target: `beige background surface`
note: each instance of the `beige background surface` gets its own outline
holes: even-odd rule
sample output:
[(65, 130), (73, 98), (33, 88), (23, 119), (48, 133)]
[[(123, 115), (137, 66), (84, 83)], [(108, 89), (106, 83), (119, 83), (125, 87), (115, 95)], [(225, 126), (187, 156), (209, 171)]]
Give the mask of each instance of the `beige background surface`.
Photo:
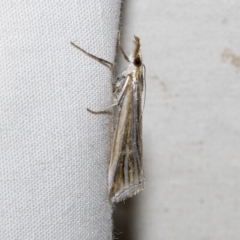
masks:
[[(189, 0), (175, 1), (164, 0), (138, 1), (126, 0), (123, 9), (122, 26), (123, 44), (127, 52), (131, 50), (133, 33), (141, 38), (143, 55), (147, 70), (147, 97), (144, 118), (143, 140), (144, 144), (144, 163), (146, 179), (146, 190), (125, 203), (118, 205), (115, 215), (116, 231), (118, 239), (130, 240), (134, 239), (141, 240), (151, 239), (172, 240), (238, 240), (240, 235), (240, 58), (240, 1), (211, 1), (207, 0), (193, 1)], [(121, 56), (120, 71), (126, 64)]]

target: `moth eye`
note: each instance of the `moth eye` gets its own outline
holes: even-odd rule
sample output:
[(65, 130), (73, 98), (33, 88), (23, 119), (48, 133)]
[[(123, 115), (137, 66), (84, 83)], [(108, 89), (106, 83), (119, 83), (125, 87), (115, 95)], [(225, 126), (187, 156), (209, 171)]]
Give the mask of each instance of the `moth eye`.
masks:
[(141, 59), (140, 58), (136, 58), (133, 63), (134, 65), (138, 67), (142, 65)]

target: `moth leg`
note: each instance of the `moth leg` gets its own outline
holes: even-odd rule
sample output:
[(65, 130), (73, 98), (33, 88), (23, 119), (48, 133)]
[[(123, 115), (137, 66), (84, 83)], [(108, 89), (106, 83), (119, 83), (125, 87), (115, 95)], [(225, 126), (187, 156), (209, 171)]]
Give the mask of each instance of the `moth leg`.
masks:
[(120, 32), (119, 30), (118, 37), (118, 46), (122, 53), (124, 57), (127, 62), (131, 62), (130, 61), (128, 57), (124, 51), (121, 45), (120, 38)]
[(111, 69), (112, 70), (114, 66), (114, 64), (112, 64), (112, 63), (108, 61), (93, 55), (87, 52), (83, 49), (72, 42), (70, 42), (72, 45), (84, 53), (88, 56), (96, 60), (105, 66)]
[(115, 102), (115, 103), (108, 107), (100, 111), (96, 111), (90, 110), (88, 107), (87, 110), (88, 111), (93, 114), (108, 114), (110, 113), (106, 110), (113, 108), (113, 107), (118, 105), (118, 102)]

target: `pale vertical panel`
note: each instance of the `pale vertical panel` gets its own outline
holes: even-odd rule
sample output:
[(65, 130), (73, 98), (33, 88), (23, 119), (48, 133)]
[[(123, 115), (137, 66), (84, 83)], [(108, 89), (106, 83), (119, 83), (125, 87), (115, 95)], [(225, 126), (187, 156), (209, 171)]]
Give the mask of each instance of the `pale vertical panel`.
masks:
[[(124, 232), (116, 237), (126, 240), (134, 239), (143, 240), (147, 239), (182, 240), (238, 240), (240, 235), (240, 128), (240, 66), (239, 62), (240, 56), (240, 1), (210, 1), (206, 0), (196, 1), (185, 0), (181, 1), (141, 1), (125, 1), (123, 10), (122, 25), (123, 44), (127, 52), (131, 50), (133, 33), (141, 38), (143, 56), (147, 69), (147, 98), (143, 121), (144, 162), (146, 179), (146, 190), (124, 204), (118, 205), (116, 215), (121, 219), (116, 225), (116, 232)], [(120, 68), (124, 67), (127, 63), (121, 62)]]

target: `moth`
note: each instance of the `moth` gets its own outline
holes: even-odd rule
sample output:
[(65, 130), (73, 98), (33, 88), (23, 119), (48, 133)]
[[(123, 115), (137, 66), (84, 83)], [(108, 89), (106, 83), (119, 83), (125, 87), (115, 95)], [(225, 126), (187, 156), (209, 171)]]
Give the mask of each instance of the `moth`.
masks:
[[(135, 195), (145, 187), (145, 182), (142, 161), (142, 120), (143, 106), (145, 102), (145, 93), (146, 85), (145, 72), (146, 74), (145, 66), (142, 61), (140, 39), (134, 35), (134, 37), (132, 54), (128, 57), (122, 47), (120, 41), (120, 35), (119, 33), (118, 41), (118, 45), (125, 59), (129, 64), (125, 70), (118, 76), (115, 82), (113, 82), (113, 104), (102, 111), (94, 111), (87, 109), (90, 112), (95, 114), (106, 113), (106, 110), (116, 107), (118, 108), (118, 115), (113, 138), (110, 163), (109, 162), (108, 181), (108, 190), (109, 198), (112, 203), (119, 202)], [(87, 52), (73, 43), (71, 41), (71, 44), (89, 56), (112, 69), (113, 68), (113, 64), (101, 58), (99, 58)]]

